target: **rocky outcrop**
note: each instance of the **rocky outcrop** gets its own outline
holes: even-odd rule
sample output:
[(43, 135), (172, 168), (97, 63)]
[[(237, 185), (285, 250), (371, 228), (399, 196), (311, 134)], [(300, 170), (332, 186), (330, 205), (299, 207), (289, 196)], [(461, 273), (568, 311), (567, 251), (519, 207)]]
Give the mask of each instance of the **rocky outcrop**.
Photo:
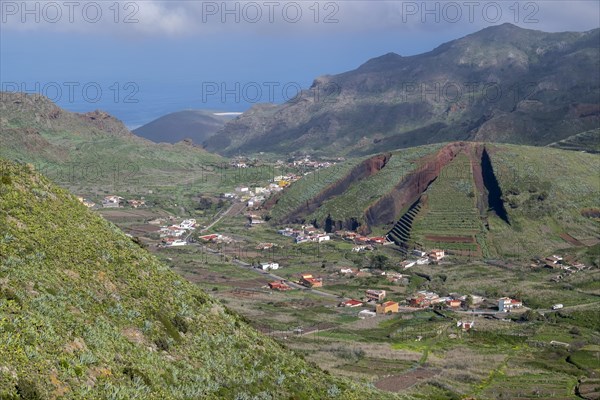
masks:
[[(335, 196), (343, 194), (353, 183), (367, 178), (375, 174), (384, 168), (391, 157), (391, 153), (380, 154), (365, 160), (357, 165), (343, 177), (333, 184), (324, 189), (320, 193), (288, 215), (282, 222), (289, 223), (300, 223), (304, 222), (304, 217), (310, 214), (323, 204), (327, 200)], [(335, 224), (341, 226), (342, 222)]]
[(109, 114), (103, 111), (99, 110), (94, 111), (83, 114), (75, 114), (85, 122), (89, 123), (93, 125), (104, 132), (115, 135), (125, 135), (127, 136), (132, 135), (131, 133), (121, 121)]
[(438, 176), (441, 170), (455, 158), (457, 154), (469, 146), (469, 143), (460, 142), (449, 144), (445, 146), (434, 155), (423, 158), (422, 165), (404, 178), (394, 187), (392, 191), (385, 195), (365, 211), (364, 219), (367, 224), (360, 229), (364, 233), (370, 233), (370, 226), (381, 225), (393, 225), (402, 211), (417, 201), (422, 194), (427, 188)]
[[(0, 123), (2, 127), (9, 125), (8, 116), (19, 125), (34, 127), (39, 130), (74, 131), (106, 134), (133, 137), (135, 137), (120, 120), (103, 111), (99, 110), (82, 114), (69, 112), (62, 109), (46, 97), (38, 94), (30, 94), (15, 92), (0, 92)], [(90, 127), (96, 128), (99, 132), (94, 132)]]

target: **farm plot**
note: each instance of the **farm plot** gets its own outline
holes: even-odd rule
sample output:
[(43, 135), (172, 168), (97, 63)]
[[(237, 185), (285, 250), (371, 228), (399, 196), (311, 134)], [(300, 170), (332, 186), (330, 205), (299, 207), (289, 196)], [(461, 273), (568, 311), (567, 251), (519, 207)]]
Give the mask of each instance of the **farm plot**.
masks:
[(413, 224), (413, 232), (415, 241), (421, 243), (426, 247), (440, 247), (447, 250), (466, 251), (476, 252), (480, 248), (474, 236), (482, 231), (482, 224), (476, 202), (477, 195), (472, 176), (470, 160), (465, 154), (461, 153), (448, 165), (442, 170), (439, 176), (431, 185), (424, 194), (424, 206)]

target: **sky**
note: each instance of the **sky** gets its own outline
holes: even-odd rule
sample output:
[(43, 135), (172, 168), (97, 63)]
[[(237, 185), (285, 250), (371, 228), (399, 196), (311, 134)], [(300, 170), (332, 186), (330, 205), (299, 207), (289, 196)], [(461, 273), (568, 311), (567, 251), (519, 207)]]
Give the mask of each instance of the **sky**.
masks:
[(299, 89), (308, 87), (317, 76), (353, 70), (371, 58), (392, 52), (407, 56), (430, 51), (441, 44), (490, 26), (509, 22), (528, 29), (548, 31), (584, 31), (600, 27), (600, 2), (594, 1), (277, 1), (35, 1), (29, 2), (0, 0), (0, 79), (3, 91), (22, 91), (44, 94), (66, 109), (79, 112), (103, 109), (123, 120), (131, 129), (167, 113), (190, 108), (229, 111), (244, 111), (256, 103), (281, 102), (293, 97)]

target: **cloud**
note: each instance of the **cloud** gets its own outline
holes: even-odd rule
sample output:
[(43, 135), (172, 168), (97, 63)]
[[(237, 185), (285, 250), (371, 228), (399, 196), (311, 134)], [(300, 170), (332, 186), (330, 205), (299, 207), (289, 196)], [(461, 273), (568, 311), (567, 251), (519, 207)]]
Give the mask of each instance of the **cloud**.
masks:
[(0, 0), (2, 30), (19, 31), (68, 32), (98, 35), (163, 36), (170, 37), (228, 34), (249, 35), (302, 35), (382, 32), (393, 34), (439, 31), (473, 31), (492, 25), (508, 22), (528, 28), (550, 31), (587, 30), (599, 27), (600, 3), (593, 1), (347, 1), (211, 1), (109, 1), (16, 1)]

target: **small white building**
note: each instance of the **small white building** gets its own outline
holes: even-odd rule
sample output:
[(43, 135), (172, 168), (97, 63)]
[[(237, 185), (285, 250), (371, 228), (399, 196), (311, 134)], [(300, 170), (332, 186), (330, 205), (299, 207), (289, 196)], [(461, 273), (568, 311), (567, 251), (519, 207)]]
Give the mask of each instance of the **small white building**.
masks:
[(330, 236), (328, 235), (321, 235), (317, 237), (317, 241), (320, 243), (325, 241), (329, 241), (330, 240)]
[(420, 258), (424, 257), (428, 254), (426, 252), (421, 250), (415, 249), (410, 253), (413, 255)]
[(264, 271), (275, 270), (279, 269), (279, 264), (274, 262), (265, 262), (261, 263), (261, 269)]
[(183, 221), (179, 224), (180, 229), (189, 230), (194, 228), (196, 224), (196, 220), (194, 219), (187, 219)]

